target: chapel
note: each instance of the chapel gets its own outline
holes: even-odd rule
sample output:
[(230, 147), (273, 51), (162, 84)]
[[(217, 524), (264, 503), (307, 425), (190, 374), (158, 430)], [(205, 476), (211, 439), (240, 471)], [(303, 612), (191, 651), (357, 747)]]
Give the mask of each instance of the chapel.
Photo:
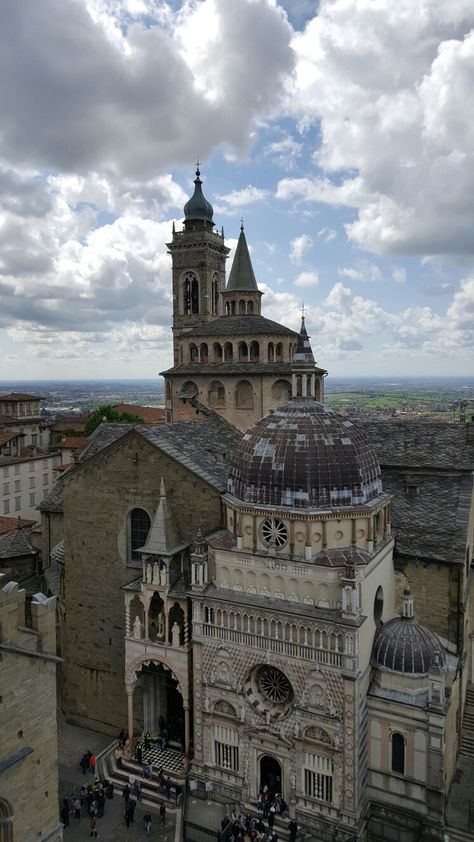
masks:
[(115, 734), (126, 722), (130, 738), (146, 730), (156, 737), (165, 721), (181, 751), (192, 787), (227, 804), (254, 805), (262, 786), (281, 793), (299, 824), (319, 840), (443, 840), (446, 824), (446, 799), (455, 771), (473, 674), (471, 587), (472, 525), (472, 430), (469, 424), (446, 425), (392, 421), (357, 422), (332, 412), (324, 403), (325, 370), (317, 366), (303, 317), (299, 333), (265, 318), (243, 226), (227, 282), (225, 236), (215, 230), (212, 206), (204, 197), (198, 169), (193, 194), (185, 206), (183, 230), (174, 229), (168, 246), (172, 261), (174, 362), (165, 377), (167, 424), (102, 424), (89, 439), (85, 451), (41, 506), (44, 534), (54, 534), (48, 557), (58, 565), (63, 667), (62, 704), (68, 720)]

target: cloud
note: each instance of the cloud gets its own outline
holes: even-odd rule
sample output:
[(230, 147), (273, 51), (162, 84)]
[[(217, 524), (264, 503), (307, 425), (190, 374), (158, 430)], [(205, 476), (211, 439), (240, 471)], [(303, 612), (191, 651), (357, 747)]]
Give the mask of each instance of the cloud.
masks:
[(225, 195), (218, 195), (215, 197), (214, 208), (215, 213), (226, 214), (234, 214), (237, 210), (249, 205), (264, 201), (270, 194), (269, 190), (249, 185), (247, 187), (237, 190), (232, 191)]
[(348, 278), (355, 281), (378, 281), (382, 279), (383, 275), (380, 267), (366, 260), (359, 260), (356, 266), (349, 267), (345, 267), (338, 269), (338, 275)]
[(396, 266), (392, 268), (392, 280), (398, 284), (402, 284), (406, 282), (407, 277), (405, 268)]
[(319, 282), (319, 277), (316, 272), (306, 271), (302, 271), (296, 278), (294, 282), (294, 286), (301, 288), (305, 288), (317, 286)]
[(356, 208), (357, 218), (345, 226), (348, 237), (356, 244), (378, 254), (472, 254), (474, 250), (474, 101), (472, 94), (474, 78), (474, 7), (469, 0), (460, 0), (448, 6), (441, 0), (423, 4), (402, 0), (395, 5), (388, 0), (381, 0), (376, 5), (358, 0), (335, 0), (321, 3), (317, 14), (301, 33), (295, 33), (292, 44), (297, 56), (296, 81), (287, 103), (299, 121), (302, 132), (317, 126), (321, 143), (312, 150), (315, 163), (323, 175), (280, 181), (277, 193), (278, 197)]
[(287, 136), (281, 140), (268, 144), (264, 150), (264, 154), (285, 170), (289, 171), (295, 168), (302, 153), (303, 149), (303, 144), (294, 140), (294, 138)]
[(290, 251), (289, 258), (292, 263), (296, 264), (300, 263), (304, 255), (313, 245), (313, 240), (309, 235), (305, 234), (293, 239), (290, 244)]
[(323, 227), (325, 228), (320, 229), (317, 234), (318, 238), (321, 238), (325, 240), (325, 242), (329, 242), (333, 240), (338, 236), (336, 230), (327, 227)]
[[(186, 2), (177, 14), (158, 14), (151, 3), (127, 4), (114, 14), (120, 4), (63, 0), (21, 0), (3, 0), (0, 39), (0, 107), (3, 119), (0, 134), (0, 155), (9, 161), (65, 172), (107, 171), (132, 177), (150, 177), (171, 164), (187, 163), (195, 158), (197, 137), (201, 156), (206, 159), (220, 144), (242, 155), (248, 148), (250, 131), (255, 120), (272, 113), (279, 105), (295, 56), (289, 47), (291, 28), (277, 5), (265, 0), (229, 0), (224, 4), (209, 0), (196, 4)], [(245, 50), (221, 48), (229, 43), (245, 43)]]

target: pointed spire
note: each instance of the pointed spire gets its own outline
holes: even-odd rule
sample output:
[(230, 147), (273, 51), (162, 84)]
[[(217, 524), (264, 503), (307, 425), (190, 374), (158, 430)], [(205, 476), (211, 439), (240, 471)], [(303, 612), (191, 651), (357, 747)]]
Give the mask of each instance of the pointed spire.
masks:
[(236, 249), (233, 262), (226, 289), (226, 291), (259, 292), (245, 236), (243, 225), (243, 221), (241, 221), (240, 235)]
[(162, 477), (160, 487), (160, 497), (148, 535), (144, 546), (139, 551), (145, 554), (160, 556), (171, 556), (184, 547), (181, 541), (173, 516), (167, 501), (164, 482)]
[(312, 364), (314, 367), (315, 362), (313, 353), (305, 325), (305, 316), (302, 314), (301, 321), (301, 326), (297, 346), (294, 353), (293, 362), (303, 362)]

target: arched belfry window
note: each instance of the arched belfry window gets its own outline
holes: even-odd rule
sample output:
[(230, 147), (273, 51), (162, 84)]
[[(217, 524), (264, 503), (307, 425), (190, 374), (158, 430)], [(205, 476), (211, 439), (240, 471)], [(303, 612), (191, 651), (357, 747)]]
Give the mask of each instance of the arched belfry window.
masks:
[(405, 739), (402, 734), (395, 732), (391, 734), (391, 770), (400, 774), (405, 774)]
[(183, 290), (183, 311), (185, 315), (195, 314), (199, 313), (199, 282), (197, 276), (192, 272), (187, 272), (184, 277)]
[(219, 276), (215, 274), (213, 277), (212, 286), (212, 313), (217, 316), (218, 311), (219, 289)]
[(151, 524), (150, 518), (148, 514), (144, 509), (136, 508), (129, 513), (129, 557), (133, 560), (141, 560), (141, 553), (137, 551), (143, 547), (146, 541)]

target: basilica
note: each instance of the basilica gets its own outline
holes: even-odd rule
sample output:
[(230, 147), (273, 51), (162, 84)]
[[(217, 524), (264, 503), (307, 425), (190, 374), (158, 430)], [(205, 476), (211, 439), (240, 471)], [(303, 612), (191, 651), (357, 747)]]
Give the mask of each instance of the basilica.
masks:
[(173, 366), (164, 372), (166, 424), (102, 424), (41, 507), (51, 570), (56, 566), (60, 579), (62, 702), (68, 720), (116, 735), (126, 722), (130, 737), (146, 730), (156, 737), (164, 720), (179, 742), (193, 786), (227, 804), (253, 805), (263, 785), (281, 793), (298, 823), (320, 840), (442, 840), (446, 825), (445, 805), (463, 735), (462, 724), (473, 679), (471, 582), (472, 534), (472, 426), (391, 420), (358, 422), (334, 413), (324, 405), (325, 370), (317, 366), (303, 317), (298, 333), (265, 317), (243, 226), (228, 277), (225, 266), (229, 250), (214, 223), (212, 206), (204, 197), (198, 169), (193, 194), (185, 206), (183, 230), (173, 229), (170, 244), (173, 296)]

